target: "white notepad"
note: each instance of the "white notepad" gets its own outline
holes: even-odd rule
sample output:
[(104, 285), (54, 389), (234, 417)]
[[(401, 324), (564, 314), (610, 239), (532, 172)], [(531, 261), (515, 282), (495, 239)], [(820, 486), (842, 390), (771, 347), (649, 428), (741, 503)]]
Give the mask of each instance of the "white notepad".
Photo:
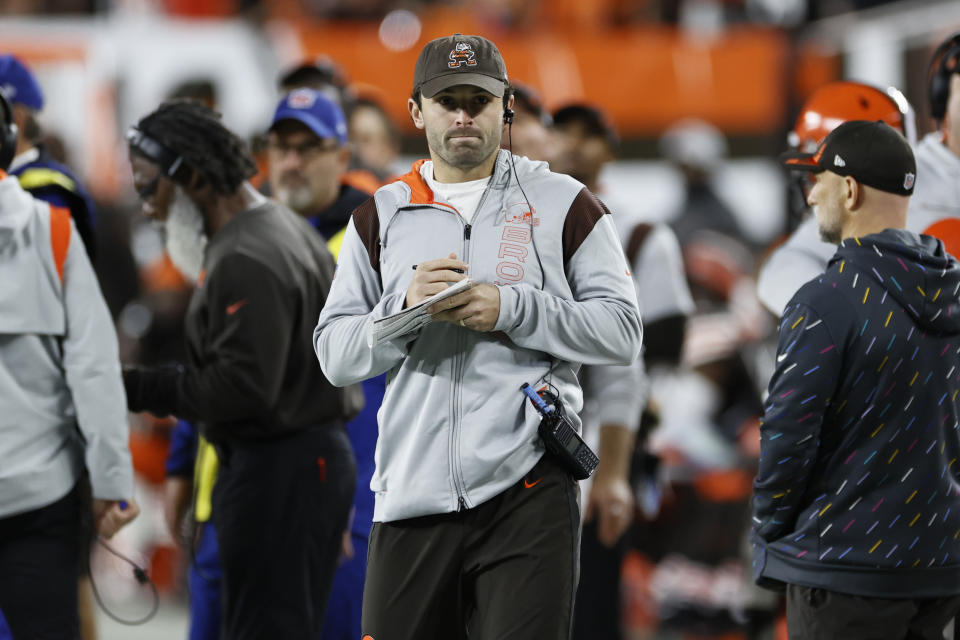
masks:
[(470, 278), (466, 278), (453, 284), (443, 291), (427, 298), (399, 312), (374, 321), (368, 324), (367, 333), (367, 344), (371, 348), (383, 342), (397, 338), (415, 331), (432, 321), (432, 317), (427, 311), (428, 306), (469, 289), (475, 284)]

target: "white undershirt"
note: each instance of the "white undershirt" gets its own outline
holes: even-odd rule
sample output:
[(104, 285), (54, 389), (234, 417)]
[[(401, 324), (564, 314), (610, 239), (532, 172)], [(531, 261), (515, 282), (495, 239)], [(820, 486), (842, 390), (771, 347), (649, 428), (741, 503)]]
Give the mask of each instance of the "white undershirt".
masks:
[(433, 161), (425, 161), (420, 168), (420, 172), (427, 185), (433, 192), (436, 200), (438, 197), (453, 206), (457, 210), (467, 223), (471, 222), (485, 190), (490, 180), (490, 176), (479, 180), (455, 183), (441, 183), (436, 181), (433, 176)]

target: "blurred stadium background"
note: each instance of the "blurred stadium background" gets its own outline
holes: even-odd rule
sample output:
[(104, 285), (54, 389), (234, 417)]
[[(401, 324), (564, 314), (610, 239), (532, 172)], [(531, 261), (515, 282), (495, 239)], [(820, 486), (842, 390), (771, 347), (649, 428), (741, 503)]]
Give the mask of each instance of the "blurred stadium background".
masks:
[[(424, 138), (411, 126), (406, 110), (415, 59), (425, 41), (455, 32), (481, 34), (497, 42), (512, 78), (538, 90), (550, 111), (576, 99), (601, 106), (615, 124), (621, 137), (621, 159), (606, 169), (604, 181), (651, 220), (669, 220), (683, 201), (683, 182), (676, 170), (659, 156), (658, 138), (671, 124), (683, 118), (699, 118), (716, 126), (726, 136), (729, 154), (718, 166), (712, 182), (755, 246), (767, 246), (784, 232), (786, 217), (785, 178), (772, 159), (782, 150), (799, 105), (815, 88), (830, 80), (847, 79), (900, 87), (916, 109), (920, 134), (931, 129), (926, 100), (926, 64), (935, 45), (960, 25), (960, 1), (945, 0), (471, 0), (0, 0), (0, 51), (16, 54), (35, 71), (47, 98), (39, 120), (45, 134), (88, 185), (101, 210), (99, 275), (118, 325), (125, 357), (136, 357), (136, 342), (159, 316), (183, 303), (174, 296), (139, 305), (144, 291), (166, 291), (165, 274), (149, 268), (161, 248), (156, 234), (142, 228), (127, 163), (123, 131), (167, 96), (193, 86), (211, 92), (228, 126), (254, 142), (263, 134), (279, 95), (276, 79), (284, 69), (325, 56), (341, 67), (357, 94), (373, 97), (384, 105), (401, 132), (404, 160), (426, 154)], [(132, 435), (144, 515), (120, 536), (118, 544), (149, 566), (163, 598), (159, 618), (134, 631), (101, 618), (101, 638), (184, 638), (186, 623), (181, 560), (163, 524), (161, 493), (165, 444), (163, 426), (139, 418)], [(149, 608), (149, 598), (132, 584), (125, 569), (98, 557), (94, 576), (104, 576), (103, 595), (122, 616), (136, 617)]]

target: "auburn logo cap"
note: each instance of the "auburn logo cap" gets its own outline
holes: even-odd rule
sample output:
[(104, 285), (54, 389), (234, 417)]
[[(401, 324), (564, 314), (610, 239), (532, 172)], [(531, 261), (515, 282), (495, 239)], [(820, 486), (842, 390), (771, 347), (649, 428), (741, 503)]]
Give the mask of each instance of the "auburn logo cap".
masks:
[(829, 171), (842, 176), (850, 176), (858, 182), (885, 192), (908, 196), (912, 194), (916, 175), (916, 164), (913, 152), (903, 135), (884, 122), (878, 121), (855, 120), (842, 123), (830, 133), (813, 153), (787, 152), (780, 156), (781, 163), (789, 169), (814, 172)]
[(417, 60), (414, 73), (414, 92), (419, 90), (422, 96), (430, 98), (443, 90), (456, 85), (469, 85), (476, 86), (498, 97), (502, 97), (509, 82), (504, 61), (495, 44), (482, 36), (455, 34), (450, 36), (433, 40), (424, 46)]

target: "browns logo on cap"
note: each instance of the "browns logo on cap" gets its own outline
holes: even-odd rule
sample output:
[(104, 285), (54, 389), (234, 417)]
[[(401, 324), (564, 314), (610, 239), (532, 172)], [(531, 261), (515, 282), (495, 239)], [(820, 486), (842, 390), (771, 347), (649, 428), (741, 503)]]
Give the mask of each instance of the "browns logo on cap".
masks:
[(498, 97), (502, 97), (509, 82), (504, 61), (495, 44), (480, 36), (456, 34), (450, 36), (433, 40), (425, 45), (421, 51), (416, 64), (414, 74), (414, 92), (419, 91), (422, 96), (430, 98), (443, 90), (456, 85), (469, 85), (476, 86)]

